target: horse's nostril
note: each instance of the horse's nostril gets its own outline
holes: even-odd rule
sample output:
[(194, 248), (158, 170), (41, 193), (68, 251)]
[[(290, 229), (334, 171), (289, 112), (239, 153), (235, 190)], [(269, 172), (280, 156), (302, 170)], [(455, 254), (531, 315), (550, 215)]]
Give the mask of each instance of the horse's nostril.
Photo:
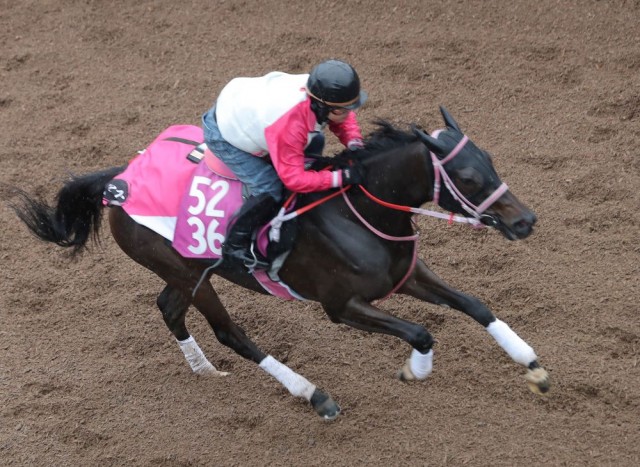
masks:
[(530, 235), (533, 229), (533, 225), (536, 220), (534, 215), (532, 219), (523, 219), (519, 221), (514, 224), (514, 231), (519, 238), (525, 238)]

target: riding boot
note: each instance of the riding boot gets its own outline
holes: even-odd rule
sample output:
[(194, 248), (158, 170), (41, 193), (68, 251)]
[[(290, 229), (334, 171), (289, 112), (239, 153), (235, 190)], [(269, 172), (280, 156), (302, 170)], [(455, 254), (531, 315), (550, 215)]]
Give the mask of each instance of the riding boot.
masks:
[(253, 231), (269, 220), (275, 215), (277, 208), (276, 200), (269, 193), (264, 193), (259, 195), (250, 197), (242, 206), (236, 215), (235, 220), (228, 233), (222, 248), (223, 258), (239, 262), (247, 266), (261, 269), (265, 269), (269, 267), (269, 263), (260, 260), (249, 251), (251, 244)]

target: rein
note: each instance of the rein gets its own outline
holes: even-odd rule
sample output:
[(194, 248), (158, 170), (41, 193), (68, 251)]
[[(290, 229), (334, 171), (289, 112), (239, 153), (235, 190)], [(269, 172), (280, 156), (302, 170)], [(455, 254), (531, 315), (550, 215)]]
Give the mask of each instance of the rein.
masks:
[[(492, 217), (483, 213), (508, 190), (507, 184), (503, 182), (490, 196), (477, 206), (467, 199), (457, 188), (445, 170), (444, 166), (458, 155), (470, 139), (464, 134), (463, 137), (453, 149), (441, 160), (430, 150), (430, 155), (434, 169), (434, 189), (433, 203), (438, 204), (442, 183), (452, 196), (471, 217), (456, 215), (452, 212), (447, 214), (431, 210), (396, 204), (387, 202), (378, 198), (372, 194), (361, 185), (358, 186), (366, 196), (378, 204), (391, 209), (448, 220), (449, 225), (454, 222), (470, 224), (473, 228), (480, 229), (487, 227), (482, 221), (483, 218)], [(405, 237), (395, 237), (389, 236), (377, 230), (362, 217), (351, 203), (345, 194), (352, 186), (347, 186), (302, 208), (288, 213), (286, 212), (294, 202), (296, 194), (292, 194), (286, 201), (278, 214), (271, 222), (270, 240), (279, 241), (280, 235), (280, 228), (282, 223), (294, 218), (341, 194), (349, 207), (359, 220), (371, 231), (382, 238), (394, 241), (403, 241), (414, 240), (413, 236)], [(437, 130), (431, 134), (435, 139), (442, 130)]]
[[(457, 189), (443, 166), (454, 159), (461, 151), (470, 139), (464, 134), (463, 137), (448, 155), (441, 160), (430, 150), (430, 155), (434, 169), (434, 193), (433, 202), (438, 204), (441, 187), (441, 181), (453, 197), (471, 217), (460, 216), (453, 213), (445, 214), (440, 212), (391, 203), (380, 199), (372, 194), (361, 185), (358, 186), (368, 198), (381, 206), (400, 211), (429, 216), (448, 220), (449, 224), (455, 222), (466, 223), (477, 229), (485, 228), (482, 218), (492, 218), (483, 213), (508, 190), (508, 186), (504, 182), (486, 199), (478, 207), (470, 201)], [(417, 258), (417, 241), (420, 234), (399, 237), (386, 234), (382, 232), (369, 223), (355, 208), (346, 193), (352, 186), (347, 186), (297, 210), (287, 213), (287, 210), (294, 204), (296, 193), (292, 194), (286, 201), (274, 219), (270, 222), (271, 226), (269, 236), (272, 241), (279, 241), (282, 223), (294, 218), (341, 194), (347, 205), (364, 226), (380, 238), (391, 241), (413, 241), (413, 251), (411, 264), (406, 274), (387, 295), (379, 300), (384, 300), (397, 291), (408, 279), (414, 270)], [(443, 130), (438, 130), (431, 135), (435, 138)]]
[(359, 186), (363, 193), (373, 201), (385, 207), (401, 211), (443, 219), (448, 220), (449, 225), (454, 222), (467, 223), (473, 227), (479, 229), (487, 227), (475, 218), (471, 218), (463, 216), (456, 215), (452, 213), (447, 214), (435, 211), (390, 203), (382, 200), (376, 197), (368, 191), (363, 186)]
[(289, 212), (287, 212), (294, 204), (297, 193), (292, 193), (280, 209), (278, 213), (270, 223), (271, 228), (269, 234), (270, 241), (278, 242), (280, 239), (280, 235), (281, 227), (283, 223), (301, 215), (306, 212), (331, 199), (344, 193), (352, 187), (348, 186), (336, 191), (299, 209)]

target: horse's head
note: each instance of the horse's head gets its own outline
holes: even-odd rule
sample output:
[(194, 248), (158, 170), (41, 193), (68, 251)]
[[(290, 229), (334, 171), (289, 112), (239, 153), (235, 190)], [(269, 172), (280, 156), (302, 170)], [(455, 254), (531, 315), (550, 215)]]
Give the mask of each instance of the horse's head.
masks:
[(513, 240), (526, 238), (531, 234), (536, 220), (535, 214), (518, 200), (500, 179), (487, 152), (479, 148), (463, 134), (455, 120), (442, 106), (440, 109), (446, 125), (446, 129), (435, 132), (431, 137), (420, 130), (415, 130), (416, 134), (429, 149), (434, 167), (434, 201), (445, 210), (476, 218), (486, 225), (497, 229), (508, 239)]

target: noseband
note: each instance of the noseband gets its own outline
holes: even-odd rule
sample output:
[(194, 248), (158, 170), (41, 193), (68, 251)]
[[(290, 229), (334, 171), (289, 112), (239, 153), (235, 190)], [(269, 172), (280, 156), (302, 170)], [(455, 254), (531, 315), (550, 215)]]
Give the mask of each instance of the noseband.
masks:
[[(432, 162), (434, 169), (434, 191), (433, 202), (438, 205), (441, 187), (441, 180), (452, 196), (461, 206), (466, 212), (476, 219), (487, 225), (493, 225), (498, 222), (491, 216), (483, 213), (498, 199), (508, 190), (508, 186), (504, 182), (488, 197), (478, 206), (475, 205), (464, 196), (457, 188), (443, 166), (458, 155), (469, 140), (467, 136), (463, 134), (463, 137), (453, 149), (453, 150), (442, 159), (438, 159), (434, 153), (430, 151)], [(437, 130), (430, 136), (437, 138), (438, 134), (444, 130)]]

